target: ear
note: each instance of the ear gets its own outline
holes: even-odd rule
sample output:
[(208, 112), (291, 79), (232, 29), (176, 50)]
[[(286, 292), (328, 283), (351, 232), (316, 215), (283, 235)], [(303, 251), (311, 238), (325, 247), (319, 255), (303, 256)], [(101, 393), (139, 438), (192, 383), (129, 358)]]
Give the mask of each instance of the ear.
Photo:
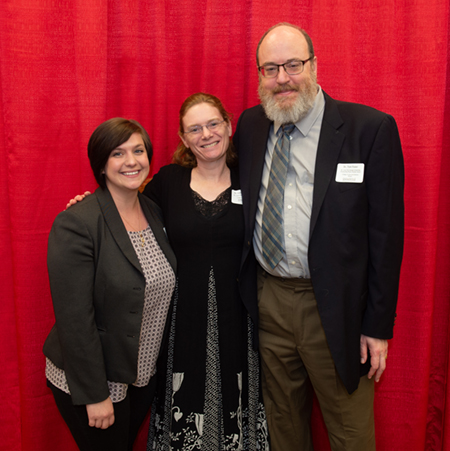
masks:
[(317, 73), (317, 58), (315, 55), (314, 57), (311, 61), (310, 64), (311, 62), (311, 70), (316, 73)]
[(228, 132), (228, 136), (230, 136), (231, 138), (232, 134), (232, 127), (231, 122), (228, 122), (227, 125)]
[(189, 149), (190, 147), (188, 141), (185, 139), (184, 134), (180, 133), (179, 134), (180, 138), (183, 143), (185, 146), (185, 147)]

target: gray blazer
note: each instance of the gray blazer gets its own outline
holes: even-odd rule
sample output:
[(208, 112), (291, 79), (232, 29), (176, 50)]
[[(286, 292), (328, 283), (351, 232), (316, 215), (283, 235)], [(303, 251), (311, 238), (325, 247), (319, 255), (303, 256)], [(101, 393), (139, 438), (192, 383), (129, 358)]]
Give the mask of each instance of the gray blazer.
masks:
[[(44, 344), (44, 354), (58, 367), (65, 371), (73, 402), (76, 405), (100, 402), (109, 396), (107, 380), (131, 384), (136, 380), (139, 341), (145, 290), (145, 278), (137, 257), (109, 190), (98, 188), (95, 193), (56, 217), (49, 236), (47, 263), (56, 322)], [(161, 212), (156, 204), (146, 197), (139, 194), (140, 204), (159, 245), (175, 272), (176, 259), (163, 228)]]

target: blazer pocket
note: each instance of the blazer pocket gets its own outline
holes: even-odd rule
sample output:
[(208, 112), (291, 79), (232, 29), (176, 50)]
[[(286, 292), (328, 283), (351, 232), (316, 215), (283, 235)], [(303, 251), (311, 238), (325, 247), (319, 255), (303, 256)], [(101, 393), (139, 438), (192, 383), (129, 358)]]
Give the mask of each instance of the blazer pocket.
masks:
[(362, 189), (365, 187), (364, 183), (344, 183), (336, 182), (340, 191), (343, 192), (351, 190)]

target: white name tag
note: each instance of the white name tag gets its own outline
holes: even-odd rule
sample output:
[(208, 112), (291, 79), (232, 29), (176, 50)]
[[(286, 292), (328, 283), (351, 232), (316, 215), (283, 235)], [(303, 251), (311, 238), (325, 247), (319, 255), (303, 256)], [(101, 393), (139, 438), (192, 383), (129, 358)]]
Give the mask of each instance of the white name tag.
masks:
[(336, 177), (335, 181), (343, 183), (362, 183), (364, 176), (364, 163), (340, 163), (337, 167)]
[(231, 200), (233, 204), (241, 205), (243, 204), (242, 199), (242, 195), (241, 190), (232, 190), (232, 193)]

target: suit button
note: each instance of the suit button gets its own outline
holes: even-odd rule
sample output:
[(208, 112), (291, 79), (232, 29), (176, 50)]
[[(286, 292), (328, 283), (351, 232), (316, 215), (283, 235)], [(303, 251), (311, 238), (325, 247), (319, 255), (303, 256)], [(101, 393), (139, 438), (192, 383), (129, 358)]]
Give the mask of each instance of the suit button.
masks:
[(141, 287), (134, 287), (133, 290), (137, 291), (141, 291)]

